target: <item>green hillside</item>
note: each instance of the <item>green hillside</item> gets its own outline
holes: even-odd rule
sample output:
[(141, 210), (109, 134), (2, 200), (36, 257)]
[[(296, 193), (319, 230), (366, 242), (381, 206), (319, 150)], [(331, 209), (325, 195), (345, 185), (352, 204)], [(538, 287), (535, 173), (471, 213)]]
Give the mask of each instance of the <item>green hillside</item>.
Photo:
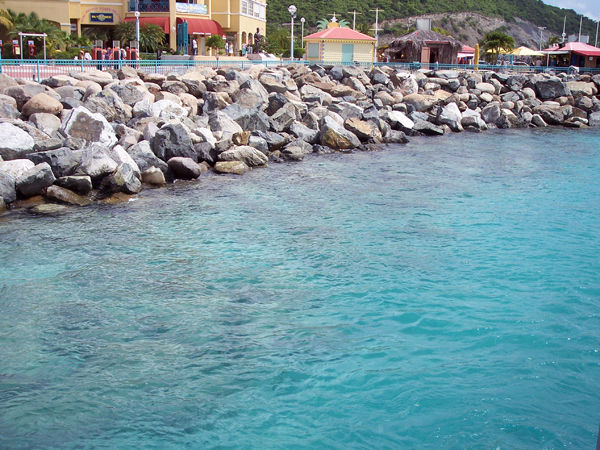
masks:
[[(357, 10), (362, 15), (357, 15), (357, 23), (375, 23), (375, 12), (369, 11), (378, 7), (382, 10), (379, 15), (380, 21), (434, 13), (475, 12), (487, 16), (501, 17), (512, 22), (516, 17), (530, 21), (539, 26), (544, 26), (557, 35), (562, 33), (564, 17), (567, 17), (567, 34), (578, 33), (580, 17), (574, 10), (568, 10), (548, 5), (539, 0), (374, 0), (268, 0), (267, 19), (269, 28), (279, 26), (283, 23), (289, 23), (290, 17), (287, 7), (293, 3), (297, 8), (297, 18), (305, 17), (307, 30), (314, 30), (319, 19), (335, 12), (338, 18), (352, 21), (352, 15), (347, 12)], [(583, 34), (588, 34), (593, 43), (596, 31), (596, 22), (584, 17), (583, 22)]]

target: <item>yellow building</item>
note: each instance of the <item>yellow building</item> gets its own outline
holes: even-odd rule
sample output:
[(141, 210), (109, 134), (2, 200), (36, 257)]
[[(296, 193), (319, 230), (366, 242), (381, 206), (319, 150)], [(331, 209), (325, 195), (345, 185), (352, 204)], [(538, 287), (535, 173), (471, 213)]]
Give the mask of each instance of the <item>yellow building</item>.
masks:
[[(162, 27), (167, 35), (167, 43), (170, 48), (178, 48), (177, 33), (177, 26), (187, 21), (189, 50), (192, 51), (191, 39), (198, 39), (198, 54), (208, 54), (208, 49), (204, 49), (204, 39), (210, 35), (219, 34), (225, 36), (228, 42), (234, 46), (235, 54), (244, 45), (253, 43), (253, 36), (258, 28), (263, 36), (266, 30), (266, 0), (137, 0), (137, 7), (140, 14), (140, 24), (153, 23)], [(116, 0), (94, 1), (90, 0), (5, 0), (4, 8), (17, 12), (29, 13), (35, 11), (40, 17), (53, 22), (64, 31), (74, 33), (80, 36), (85, 29), (91, 27), (110, 27), (124, 21), (135, 21), (136, 0)]]
[(344, 62), (348, 63), (359, 62), (373, 62), (375, 51), (376, 40), (368, 35), (346, 28), (340, 27), (334, 18), (325, 30), (309, 35), (304, 38), (306, 45), (305, 49), (307, 58), (310, 62)]

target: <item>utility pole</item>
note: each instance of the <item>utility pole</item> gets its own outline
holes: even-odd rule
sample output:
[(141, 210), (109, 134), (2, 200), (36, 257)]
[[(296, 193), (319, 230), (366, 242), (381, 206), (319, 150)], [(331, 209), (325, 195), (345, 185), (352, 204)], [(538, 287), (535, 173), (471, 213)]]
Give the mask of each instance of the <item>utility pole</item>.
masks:
[(578, 42), (581, 42), (581, 38), (582, 24), (583, 15), (581, 15), (580, 18), (580, 24), (579, 31)]
[(599, 46), (598, 45), (598, 35), (600, 23), (600, 14), (597, 23), (596, 37), (595, 42), (595, 47)]
[(541, 52), (542, 48), (543, 32), (543, 30), (547, 27), (538, 27), (538, 28), (540, 31), (540, 40), (539, 49)]
[(349, 10), (348, 13), (353, 13), (353, 30), (355, 30), (356, 22), (356, 14), (363, 14), (359, 12), (358, 12), (355, 10), (351, 12)]
[(378, 30), (379, 32), (378, 23), (378, 13), (384, 10), (380, 10), (378, 7), (374, 10), (369, 10), (371, 11), (375, 11), (376, 13), (376, 17), (375, 30), (374, 28), (375, 34), (376, 43), (375, 52), (375, 62), (378, 62), (377, 56), (378, 44)]

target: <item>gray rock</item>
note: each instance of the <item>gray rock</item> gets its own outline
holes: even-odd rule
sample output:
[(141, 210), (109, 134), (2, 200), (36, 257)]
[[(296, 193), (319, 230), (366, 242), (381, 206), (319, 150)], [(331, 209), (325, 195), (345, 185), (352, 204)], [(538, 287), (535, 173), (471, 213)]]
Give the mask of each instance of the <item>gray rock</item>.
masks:
[(399, 111), (390, 111), (384, 114), (382, 118), (388, 122), (393, 129), (403, 131), (410, 131), (414, 126), (414, 122), (403, 113)]
[(132, 117), (132, 108), (124, 103), (118, 95), (111, 89), (106, 89), (89, 97), (84, 103), (84, 105), (89, 111), (102, 114), (107, 121), (125, 123), (129, 121)]
[(198, 178), (201, 174), (201, 169), (199, 165), (191, 158), (179, 157), (174, 157), (169, 159), (167, 163), (169, 167), (172, 171), (176, 179), (194, 179)]
[(164, 173), (167, 173), (169, 169), (167, 164), (156, 156), (153, 152), (148, 141), (142, 141), (126, 150), (138, 166), (139, 170), (143, 173), (153, 166), (159, 169)]
[(15, 99), (16, 103), (16, 108), (21, 110), (26, 103), (34, 96), (40, 93), (44, 93), (46, 90), (46, 86), (39, 84), (35, 83), (32, 84), (13, 86), (6, 89), (3, 92), (4, 95), (7, 95)]
[(117, 168), (118, 164), (108, 156), (108, 149), (102, 145), (96, 144), (92, 144), (91, 146), (83, 150), (79, 170), (93, 179), (100, 178), (110, 174)]
[(329, 116), (323, 117), (321, 125), (320, 140), (321, 145), (336, 149), (350, 149), (358, 147), (360, 145), (360, 141), (356, 135), (344, 128)]
[(154, 186), (162, 186), (166, 184), (166, 182), (164, 174), (161, 170), (156, 167), (151, 167), (142, 173), (142, 183), (147, 184)]
[(247, 166), (251, 167), (263, 165), (267, 163), (268, 159), (265, 154), (253, 147), (247, 146), (237, 146), (218, 155), (218, 161), (243, 161)]
[(345, 119), (344, 126), (345, 128), (354, 134), (363, 142), (379, 143), (383, 142), (383, 137), (379, 128), (378, 123), (374, 120), (363, 121), (355, 117)]
[(296, 112), (296, 109), (293, 104), (287, 103), (272, 115), (270, 119), (271, 126), (275, 132), (287, 131), (293, 122), (298, 119)]
[(301, 147), (295, 146), (287, 146), (281, 150), (281, 156), (284, 160), (293, 161), (301, 161), (304, 159), (305, 153)]
[(83, 101), (72, 98), (65, 98), (60, 100), (60, 101), (63, 106), (63, 110), (67, 110), (74, 109), (78, 107), (83, 106)]
[(56, 180), (55, 184), (59, 186), (74, 192), (84, 195), (88, 194), (92, 189), (92, 182), (91, 177), (87, 176), (64, 176), (66, 177), (61, 177)]
[(109, 149), (108, 156), (118, 164), (128, 164), (134, 171), (136, 177), (141, 178), (141, 172), (137, 164), (134, 160), (125, 149), (125, 148), (119, 145), (117, 145), (110, 150)]
[(30, 197), (39, 193), (43, 189), (53, 184), (56, 179), (49, 164), (45, 163), (41, 163), (28, 170), (15, 180), (17, 190), (25, 197)]
[(103, 180), (101, 187), (102, 189), (113, 193), (118, 192), (122, 192), (130, 195), (138, 193), (142, 190), (141, 182), (137, 177), (133, 168), (127, 164), (119, 164), (114, 172)]
[(79, 138), (89, 142), (96, 142), (106, 147), (111, 148), (117, 143), (117, 137), (112, 127), (108, 122), (101, 114), (93, 113), (88, 110), (84, 107), (79, 107), (72, 110), (64, 121), (60, 129), (61, 133), (66, 136), (75, 138)]
[(487, 124), (494, 123), (494, 125), (501, 115), (501, 109), (499, 103), (493, 102), (495, 103), (491, 103), (481, 110), (481, 117)]
[(197, 155), (198, 162), (205, 162), (210, 165), (214, 165), (217, 160), (218, 154), (217, 150), (215, 149), (214, 145), (209, 142), (202, 142), (194, 145), (194, 149)]
[(27, 133), (20, 128), (10, 123), (0, 123), (0, 156), (5, 160), (20, 159), (33, 151), (34, 143), (34, 139)]
[(464, 129), (467, 129), (473, 131), (483, 130), (487, 130), (487, 125), (480, 115), (470, 115), (462, 118), (461, 123)]
[(27, 158), (37, 165), (45, 162), (45, 163), (49, 164), (55, 177), (58, 178), (74, 174), (79, 166), (79, 160), (73, 151), (67, 147), (63, 147), (59, 149), (27, 154)]
[(47, 134), (51, 136), (60, 128), (61, 124), (60, 119), (56, 116), (51, 114), (45, 113), (37, 113), (33, 114), (29, 117), (29, 121), (35, 125), (38, 129)]
[(444, 129), (432, 123), (425, 120), (417, 120), (414, 125), (412, 129), (416, 132), (421, 133), (425, 135), (432, 136), (440, 136), (444, 134)]
[(232, 102), (230, 97), (227, 93), (205, 92), (204, 97), (203, 114), (211, 114), (228, 106)]
[(306, 142), (313, 144), (317, 143), (319, 136), (319, 129), (312, 129), (300, 122), (294, 121), (289, 128), (291, 134), (300, 139)]
[(15, 119), (19, 117), (20, 115), (19, 111), (12, 105), (4, 102), (0, 102), (0, 119)]
[(287, 87), (282, 83), (270, 76), (260, 76), (259, 81), (263, 86), (267, 92), (272, 93), (274, 92), (279, 93), (284, 93), (288, 91)]
[(267, 131), (270, 127), (269, 117), (264, 113), (258, 109), (243, 108), (237, 103), (228, 106), (220, 111), (227, 115), (237, 123), (238, 123), (243, 130), (256, 130)]
[(548, 125), (544, 120), (539, 114), (533, 114), (532, 116), (531, 123), (537, 127), (547, 127)]
[(176, 119), (181, 121), (188, 116), (188, 111), (182, 106), (170, 100), (165, 99), (154, 102), (151, 106), (151, 112), (152, 116), (165, 120), (169, 120)]
[(143, 99), (142, 93), (132, 84), (119, 85), (119, 84), (110, 85), (110, 89), (114, 91), (120, 98), (124, 103), (132, 107)]
[(384, 138), (384, 142), (390, 144), (405, 144), (409, 142), (404, 132), (390, 129), (388, 133), (385, 134)]
[(330, 105), (328, 109), (340, 115), (344, 121), (349, 118), (362, 119), (363, 109), (351, 103), (345, 102), (340, 102)]
[(439, 125), (448, 125), (452, 131), (457, 132), (465, 131), (464, 130), (461, 124), (462, 118), (462, 114), (458, 107), (455, 103), (449, 103), (443, 107), (438, 110), (438, 114), (436, 120)]
[(16, 192), (15, 179), (11, 175), (6, 173), (0, 172), (0, 197), (2, 197), (6, 203), (13, 203), (16, 199)]
[(243, 131), (239, 124), (232, 119), (226, 114), (220, 111), (217, 111), (210, 114), (209, 119), (209, 124), (210, 128), (214, 135), (220, 139), (226, 135), (231, 136), (235, 133)]
[(167, 161), (174, 157), (186, 157), (197, 161), (197, 156), (194, 150), (192, 142), (188, 133), (181, 123), (175, 124), (167, 124), (157, 131), (152, 143), (153, 150), (156, 156), (163, 161)]
[(117, 71), (117, 76), (119, 80), (123, 80), (129, 78), (139, 78), (138, 74), (136, 69), (128, 65), (124, 65)]
[(61, 100), (69, 98), (79, 100), (83, 100), (85, 94), (85, 90), (83, 87), (75, 86), (65, 86), (54, 89), (54, 92), (59, 95)]
[(533, 111), (534, 115), (539, 115), (547, 124), (554, 125), (559, 125), (563, 123), (566, 119), (563, 109), (547, 105), (541, 105), (534, 108)]
[(265, 111), (270, 117), (274, 114), (285, 105), (289, 103), (288, 99), (285, 95), (278, 93), (274, 93), (268, 96), (268, 104)]
[(8, 174), (15, 180), (21, 176), (21, 175), (34, 167), (36, 165), (28, 159), (15, 159), (17, 160), (4, 161), (0, 162), (0, 173)]
[(90, 199), (86, 197), (61, 186), (54, 185), (48, 187), (45, 195), (48, 199), (56, 201), (60, 203), (68, 204), (78, 206), (87, 206), (92, 203)]
[(542, 100), (551, 99), (563, 96), (569, 96), (570, 94), (569, 88), (567, 86), (560, 78), (552, 76), (548, 78), (544, 77), (538, 78), (534, 80), (535, 89)]
[[(588, 115), (588, 122), (589, 126), (596, 127), (600, 126), (600, 112), (593, 112)], [(600, 77), (600, 75), (598, 75), (594, 77)], [(598, 84), (600, 87), (600, 81)]]
[(187, 93), (190, 91), (189, 90), (186, 84), (182, 82), (178, 81), (166, 81), (162, 83), (162, 90), (177, 95), (183, 93)]

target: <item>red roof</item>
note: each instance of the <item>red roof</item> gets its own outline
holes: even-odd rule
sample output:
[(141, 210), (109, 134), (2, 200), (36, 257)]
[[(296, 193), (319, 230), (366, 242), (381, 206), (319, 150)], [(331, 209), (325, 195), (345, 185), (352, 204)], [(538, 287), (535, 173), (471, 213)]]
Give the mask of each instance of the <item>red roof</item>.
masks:
[[(170, 33), (170, 27), (169, 23), (170, 21), (169, 17), (162, 16), (160, 17), (140, 17), (139, 19), (140, 25), (150, 24), (154, 24), (160, 26), (166, 34)], [(135, 17), (126, 17), (124, 22), (135, 22)]]
[(473, 53), (475, 52), (475, 48), (471, 47), (467, 45), (463, 45), (462, 50), (461, 48), (461, 53)]
[(354, 40), (369, 41), (374, 42), (375, 38), (348, 28), (340, 27), (332, 27), (304, 37), (305, 40), (309, 39), (344, 40)]
[(600, 48), (595, 47), (588, 44), (583, 43), (579, 42), (568, 42), (562, 47), (556, 46), (545, 49), (542, 51), (551, 52), (564, 51), (569, 52), (573, 52), (587, 56), (600, 56)]

